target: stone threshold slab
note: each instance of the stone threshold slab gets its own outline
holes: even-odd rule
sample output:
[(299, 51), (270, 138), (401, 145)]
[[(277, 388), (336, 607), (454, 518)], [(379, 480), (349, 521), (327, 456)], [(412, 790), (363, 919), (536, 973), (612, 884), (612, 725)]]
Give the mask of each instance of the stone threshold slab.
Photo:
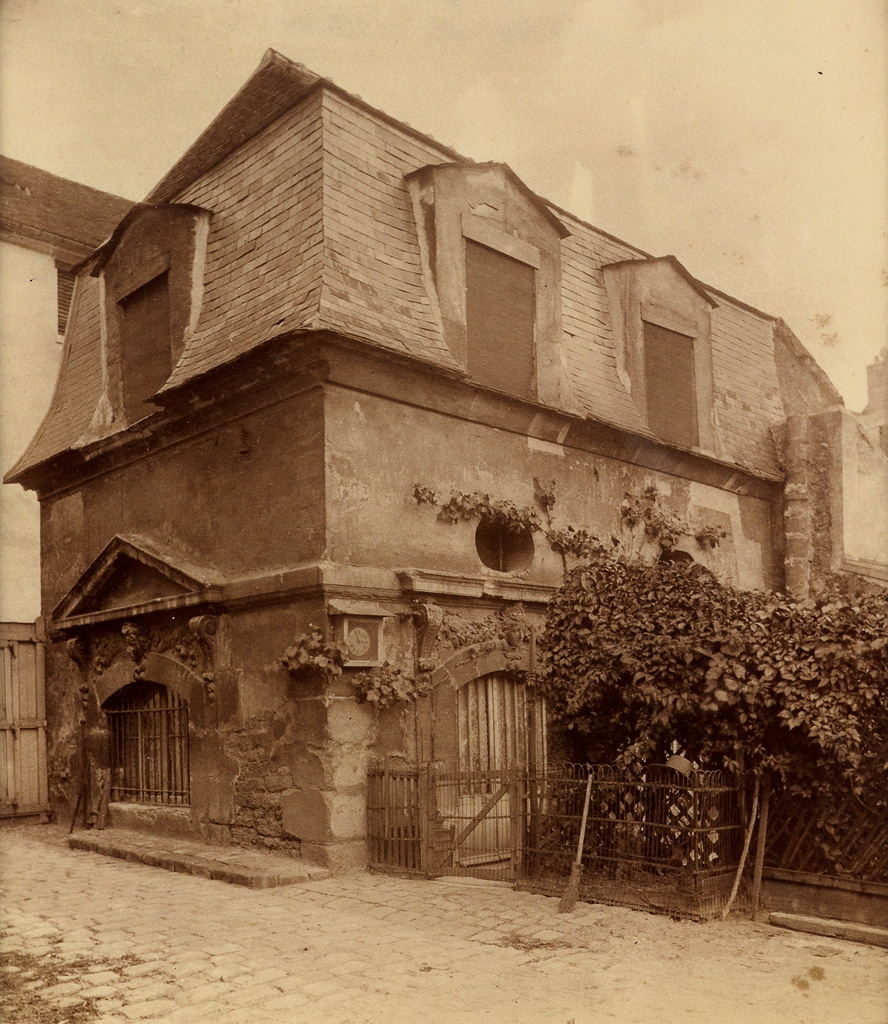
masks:
[(807, 916), (795, 914), (774, 912), (769, 915), (769, 921), (772, 925), (827, 937), (834, 937), (888, 948), (888, 929), (847, 921)]
[(97, 853), (180, 873), (184, 873), (256, 889), (262, 889), (304, 883), (330, 877), (330, 870), (289, 857), (232, 847), (211, 846), (197, 842), (118, 829), (77, 831), (68, 837), (68, 846), (73, 849)]

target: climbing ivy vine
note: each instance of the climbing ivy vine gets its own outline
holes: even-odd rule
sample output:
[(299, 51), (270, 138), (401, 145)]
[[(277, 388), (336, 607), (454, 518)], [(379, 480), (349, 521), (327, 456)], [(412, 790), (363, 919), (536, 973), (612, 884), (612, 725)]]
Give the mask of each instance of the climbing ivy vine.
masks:
[(319, 626), (310, 623), (308, 632), (296, 638), (291, 646), (286, 648), (281, 658), (281, 664), (296, 676), (316, 672), (329, 679), (333, 678), (341, 674), (345, 656), (343, 649), (339, 644), (328, 642)]
[[(542, 482), (534, 477), (535, 502), (538, 507), (523, 506), (507, 500), (493, 499), (488, 493), (452, 491), (447, 500), (442, 500), (434, 489), (419, 483), (414, 486), (413, 498), (418, 503), (438, 508), (438, 518), (445, 523), (486, 519), (515, 533), (526, 529), (543, 534), (552, 548), (560, 555), (567, 572), (567, 556), (584, 561), (615, 552), (622, 544), (621, 538), (613, 536), (604, 542), (587, 528), (571, 525), (555, 526), (553, 514), (557, 504), (555, 482)], [(712, 550), (726, 535), (726, 530), (710, 525), (694, 525), (664, 505), (656, 487), (650, 486), (638, 494), (626, 493), (620, 509), (622, 523), (631, 531), (641, 527), (644, 538), (660, 545), (663, 550), (672, 550), (682, 536), (693, 537), (702, 550)]]
[(601, 558), (571, 571), (551, 602), (542, 639), (540, 663), (532, 685), (547, 699), (551, 719), (574, 737), (575, 755), (589, 760), (643, 763), (662, 760), (675, 740), (699, 763), (770, 770), (792, 794), (808, 796), (841, 784), (871, 804), (883, 800), (888, 736), (888, 596), (843, 594), (836, 587), (812, 601), (795, 602), (783, 594), (741, 591), (721, 584), (701, 567), (659, 563), (648, 565), (619, 558)]
[(392, 665), (387, 661), (380, 666), (357, 674), (350, 680), (358, 692), (358, 700), (361, 704), (365, 702), (380, 709), (389, 707), (401, 701), (414, 701), (425, 691), (413, 676)]

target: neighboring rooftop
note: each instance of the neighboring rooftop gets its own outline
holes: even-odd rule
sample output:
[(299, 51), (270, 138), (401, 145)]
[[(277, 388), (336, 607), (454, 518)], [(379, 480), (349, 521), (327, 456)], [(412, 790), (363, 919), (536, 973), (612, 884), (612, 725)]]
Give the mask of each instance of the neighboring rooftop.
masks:
[(83, 258), (106, 238), (133, 204), (124, 198), (83, 185), (5, 156), (0, 156), (0, 239), (51, 255), (63, 264), (72, 264)]

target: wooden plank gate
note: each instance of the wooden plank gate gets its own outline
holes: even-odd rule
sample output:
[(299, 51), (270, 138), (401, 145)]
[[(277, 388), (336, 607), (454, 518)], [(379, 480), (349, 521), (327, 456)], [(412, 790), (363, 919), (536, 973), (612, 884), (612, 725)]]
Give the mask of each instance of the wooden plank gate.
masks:
[(44, 645), (35, 625), (28, 623), (0, 623), (0, 819), (47, 814), (49, 810), (46, 753), (46, 723), (44, 677)]
[(368, 777), (368, 841), (370, 866), (385, 870), (426, 876), (459, 875), (514, 881), (518, 876), (525, 819), (524, 774), (520, 769), (474, 770), (447, 770), (438, 766), (379, 763), (371, 768)]

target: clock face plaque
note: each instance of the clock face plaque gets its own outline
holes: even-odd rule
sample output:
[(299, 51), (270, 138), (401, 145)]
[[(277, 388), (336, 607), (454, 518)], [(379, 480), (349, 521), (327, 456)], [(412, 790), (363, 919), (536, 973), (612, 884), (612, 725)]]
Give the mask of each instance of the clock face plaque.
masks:
[(343, 621), (340, 634), (346, 650), (346, 664), (367, 666), (379, 664), (381, 659), (382, 633), (382, 618), (346, 616)]
[(347, 646), (349, 653), (357, 660), (362, 660), (370, 650), (371, 646), (371, 640), (370, 636), (365, 628), (359, 626), (351, 629), (348, 633), (347, 642)]

